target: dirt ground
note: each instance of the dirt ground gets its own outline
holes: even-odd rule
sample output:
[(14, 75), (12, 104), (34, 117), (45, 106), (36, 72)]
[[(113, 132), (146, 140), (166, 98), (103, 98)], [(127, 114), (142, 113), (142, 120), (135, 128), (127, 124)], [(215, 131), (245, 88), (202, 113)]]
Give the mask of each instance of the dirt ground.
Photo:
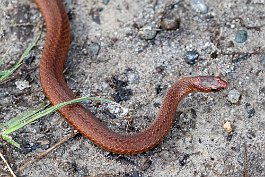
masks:
[[(57, 113), (44, 117), (33, 124), (25, 127), (11, 135), (23, 147), (18, 149), (1, 140), (0, 150), (17, 176), (98, 176), (155, 177), (159, 176), (198, 177), (218, 177), (223, 176), (236, 177), (265, 176), (265, 71), (265, 26), (264, 0), (211, 1), (206, 0), (205, 5), (197, 6), (191, 1), (135, 0), (114, 0), (106, 1), (64, 0), (71, 24), (71, 46), (67, 62), (65, 76), (69, 87), (82, 96), (89, 95), (112, 99), (119, 103), (119, 107), (111, 105), (90, 103), (85, 105), (113, 130), (120, 132), (135, 132), (144, 129), (153, 121), (166, 91), (174, 81), (185, 76), (206, 75), (219, 75), (229, 83), (228, 88), (222, 92), (205, 94), (193, 93), (186, 97), (178, 108), (174, 126), (165, 139), (155, 148), (145, 153), (132, 156), (113, 154), (101, 149), (79, 134), (70, 139), (41, 158), (37, 158), (41, 153), (61, 140), (72, 132), (73, 128)], [(41, 30), (42, 22), (41, 16), (32, 0), (0, 0), (0, 57), (10, 48), (2, 69), (11, 67), (31, 41), (36, 38)], [(42, 37), (23, 66), (5, 83), (0, 85), (0, 122), (6, 121), (19, 113), (38, 106), (45, 98), (39, 82), (39, 61), (45, 37), (45, 27)], [(11, 176), (6, 164), (0, 159), (0, 176)]]

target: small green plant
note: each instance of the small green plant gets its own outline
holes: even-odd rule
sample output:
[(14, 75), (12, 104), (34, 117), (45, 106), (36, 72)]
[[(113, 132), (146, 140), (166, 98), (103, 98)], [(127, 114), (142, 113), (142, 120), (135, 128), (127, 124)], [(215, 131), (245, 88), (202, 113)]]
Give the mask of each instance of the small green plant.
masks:
[(67, 105), (84, 101), (91, 100), (105, 102), (112, 102), (112, 101), (107, 99), (95, 97), (91, 97), (88, 96), (75, 99), (52, 106), (48, 107), (48, 104), (43, 105), (38, 108), (34, 110), (30, 110), (22, 113), (13, 118), (8, 121), (1, 124), (0, 125), (0, 136), (5, 140), (18, 148), (20, 148), (20, 144), (14, 141), (10, 135), (13, 132), (21, 128), (34, 122), (38, 119), (47, 115)]

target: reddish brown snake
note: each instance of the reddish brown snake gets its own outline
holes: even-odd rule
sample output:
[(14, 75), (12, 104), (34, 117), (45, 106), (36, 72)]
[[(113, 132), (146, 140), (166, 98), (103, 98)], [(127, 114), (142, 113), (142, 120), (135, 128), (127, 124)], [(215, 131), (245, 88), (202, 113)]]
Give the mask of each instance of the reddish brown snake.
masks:
[[(159, 144), (169, 131), (175, 119), (176, 109), (178, 104), (184, 96), (194, 91), (205, 92), (217, 91), (226, 88), (227, 84), (226, 82), (218, 77), (208, 76), (197, 76), (184, 78), (175, 83), (167, 92), (161, 105), (161, 107), (153, 123), (147, 128), (141, 132), (130, 135), (117, 133), (109, 129), (101, 122), (89, 111), (85, 109), (82, 105), (78, 104), (67, 106), (59, 110), (60, 114), (76, 129), (83, 135), (89, 139), (94, 143), (104, 149), (111, 152), (121, 154), (135, 154), (144, 152)], [(45, 94), (53, 105), (74, 99), (74, 95), (65, 82), (63, 72), (65, 59), (67, 54), (70, 43), (70, 30), (68, 18), (62, 3), (61, 0), (34, 0), (41, 12), (46, 23), (47, 31), (44, 48), (40, 63), (40, 78), (42, 87)]]

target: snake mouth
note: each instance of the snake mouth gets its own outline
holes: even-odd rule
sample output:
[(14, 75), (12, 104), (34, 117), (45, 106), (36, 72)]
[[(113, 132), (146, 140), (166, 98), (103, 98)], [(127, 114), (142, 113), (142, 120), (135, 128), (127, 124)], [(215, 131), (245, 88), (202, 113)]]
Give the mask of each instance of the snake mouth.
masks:
[(217, 76), (214, 80), (214, 82), (212, 84), (211, 91), (215, 92), (218, 91), (222, 90), (228, 87), (226, 86), (228, 85), (227, 82), (218, 77)]

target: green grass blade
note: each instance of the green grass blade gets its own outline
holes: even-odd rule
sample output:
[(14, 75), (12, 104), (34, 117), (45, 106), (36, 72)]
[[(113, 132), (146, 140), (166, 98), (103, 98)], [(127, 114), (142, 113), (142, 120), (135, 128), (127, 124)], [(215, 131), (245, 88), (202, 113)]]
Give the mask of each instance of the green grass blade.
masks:
[(29, 117), (19, 124), (15, 124), (17, 125), (11, 127), (7, 130), (4, 131), (3, 134), (9, 134), (19, 129), (20, 128), (24, 127), (26, 125), (30, 124), (40, 118), (51, 113), (56, 111), (64, 106), (75, 103), (87, 100), (93, 100), (105, 102), (110, 102), (110, 100), (94, 97), (81, 97), (83, 98), (79, 98), (66, 102), (60, 103), (58, 104), (45, 109)]
[(11, 71), (9, 70), (3, 70), (5, 71), (0, 71), (0, 78), (4, 76), (9, 74)]
[(1, 71), (2, 74), (5, 73), (3, 74), (5, 75), (0, 75), (0, 82), (2, 82), (7, 79), (10, 75), (12, 75), (14, 71), (18, 69), (23, 63), (24, 59), (28, 56), (33, 47), (36, 46), (37, 43), (41, 36), (41, 33), (40, 33), (34, 42), (31, 43), (25, 50), (16, 64), (11, 68), (7, 70), (3, 71)]
[(44, 108), (49, 105), (45, 105), (47, 106), (43, 106), (34, 110), (31, 110), (23, 112), (19, 114), (13, 118), (1, 124), (0, 125), (0, 133), (11, 127), (16, 126), (18, 124), (19, 124), (29, 117), (44, 109)]
[(2, 137), (4, 140), (18, 148), (20, 148), (20, 144), (13, 140), (11, 136), (6, 135), (2, 135)]
[(44, 107), (39, 108), (35, 110), (25, 111), (27, 112), (22, 113), (6, 122), (2, 124), (0, 124), (0, 135), (1, 137), (15, 146), (18, 147), (16, 143), (16, 142), (8, 135), (15, 131), (21, 128), (34, 122), (38, 119), (55, 111), (67, 105), (76, 103), (84, 101), (91, 100), (103, 102), (112, 102), (112, 101), (107, 99), (95, 97), (91, 97), (87, 96), (85, 97), (83, 97), (75, 99), (52, 106), (45, 109), (43, 109)]
[(17, 65), (21, 65), (19, 64), (22, 63), (24, 59), (28, 56), (30, 52), (33, 48), (34, 47), (35, 47), (37, 43), (41, 36), (41, 32), (40, 32), (36, 39), (35, 40), (35, 41), (30, 44), (23, 53), (19, 60)]

